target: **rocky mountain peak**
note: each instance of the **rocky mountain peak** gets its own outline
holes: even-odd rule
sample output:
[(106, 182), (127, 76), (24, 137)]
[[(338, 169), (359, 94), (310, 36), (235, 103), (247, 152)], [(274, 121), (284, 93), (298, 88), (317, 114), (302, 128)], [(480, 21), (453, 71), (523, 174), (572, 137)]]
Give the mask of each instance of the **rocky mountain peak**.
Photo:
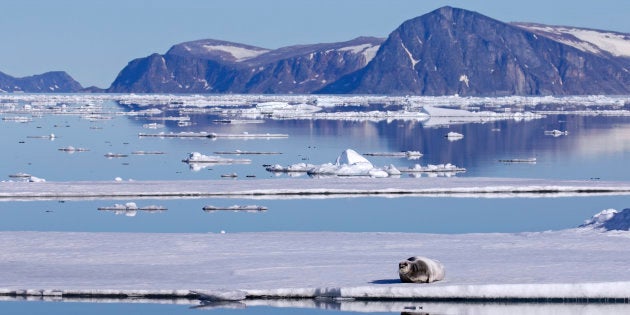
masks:
[(487, 17), (476, 12), (449, 7), (443, 7), (424, 15), (406, 21), (389, 35), (376, 56), (365, 68), (342, 78), (319, 91), (323, 93), (360, 93), (435, 95), (479, 95), (490, 96), (513, 95), (622, 94), (630, 92), (630, 74), (617, 64), (543, 36), (539, 36), (525, 29)]

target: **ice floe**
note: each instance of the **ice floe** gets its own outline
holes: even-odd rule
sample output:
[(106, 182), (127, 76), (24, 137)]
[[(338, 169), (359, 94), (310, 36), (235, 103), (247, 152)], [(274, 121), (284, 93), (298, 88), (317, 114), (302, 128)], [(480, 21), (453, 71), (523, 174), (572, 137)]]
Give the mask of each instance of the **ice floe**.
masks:
[(533, 157), (531, 158), (514, 158), (500, 159), (497, 161), (504, 163), (525, 163), (534, 164), (537, 162), (537, 158)]
[(170, 138), (207, 138), (214, 139), (218, 138), (239, 139), (262, 139), (287, 138), (289, 134), (278, 134), (266, 133), (258, 134), (250, 133), (246, 132), (235, 134), (210, 133), (204, 132), (190, 132), (168, 133), (161, 132), (156, 134), (139, 133), (139, 137), (147, 137)]
[(428, 164), (427, 166), (423, 166), (419, 164), (415, 164), (414, 166), (406, 168), (400, 168), (399, 171), (403, 173), (445, 173), (443, 174), (449, 173), (453, 174), (463, 172), (467, 169), (459, 167), (449, 163), (445, 164)]
[(448, 132), (445, 136), (449, 141), (455, 141), (460, 140), (464, 138), (464, 136), (463, 134), (451, 131), (452, 132)]
[[(202, 233), (197, 234), (137, 233), (31, 232), (0, 231), (0, 243), (4, 244), (0, 264), (19, 264), (20, 268), (1, 268), (0, 276), (4, 281), (0, 288), (0, 294), (26, 296), (73, 296), (110, 298), (114, 296), (139, 298), (157, 296), (172, 298), (184, 297), (209, 300), (251, 300), (256, 298), (377, 299), (452, 299), (476, 301), (507, 301), (515, 299), (537, 301), (584, 301), (627, 300), (630, 287), (629, 273), (611, 271), (626, 269), (630, 254), (628, 231), (603, 233), (596, 229), (570, 229), (568, 230), (511, 234), (494, 233), (460, 234), (308, 232)], [(398, 274), (398, 261), (415, 254), (426, 255), (439, 260), (447, 271), (444, 280), (428, 284), (401, 283)], [(125, 247), (111, 239), (124, 239)]]
[(368, 156), (377, 156), (396, 157), (402, 157), (410, 159), (418, 159), (424, 155), (418, 151), (402, 151), (400, 152), (373, 152), (363, 153), (363, 155)]
[(554, 129), (555, 130), (545, 131), (544, 132), (545, 135), (549, 135), (554, 137), (565, 136), (569, 134), (569, 132), (567, 131), (562, 131)]
[(68, 146), (57, 149), (60, 151), (63, 151), (69, 153), (80, 152), (84, 152), (89, 151), (89, 149), (78, 147), (71, 146)]
[[(315, 180), (307, 180), (296, 178), (288, 178), (227, 181), (213, 180), (141, 181), (137, 180), (91, 181), (61, 182), (48, 181), (36, 185), (18, 181), (0, 182), (0, 201), (25, 200), (91, 199), (142, 198), (189, 198), (212, 197), (235, 197), (252, 199), (330, 198), (372, 196), (393, 197), (418, 196), (479, 197), (492, 198), (517, 197), (544, 197), (602, 195), (630, 195), (630, 184), (622, 181), (609, 181), (503, 178), (458, 177), (446, 178), (439, 177), (418, 179), (414, 178), (386, 178), (375, 180), (366, 176), (337, 176), (329, 178), (322, 178)], [(224, 175), (237, 176), (233, 173)]]
[(198, 152), (190, 152), (187, 157), (182, 160), (182, 162), (187, 163), (192, 171), (199, 171), (205, 168), (217, 165), (244, 164), (252, 163), (250, 159), (240, 159), (226, 158), (218, 156), (210, 156), (202, 154)]
[(268, 210), (268, 208), (264, 206), (254, 205), (241, 205), (223, 206), (219, 206), (207, 205), (202, 208), (205, 212), (214, 212), (222, 210), (230, 211), (243, 212), (257, 212), (264, 211)]

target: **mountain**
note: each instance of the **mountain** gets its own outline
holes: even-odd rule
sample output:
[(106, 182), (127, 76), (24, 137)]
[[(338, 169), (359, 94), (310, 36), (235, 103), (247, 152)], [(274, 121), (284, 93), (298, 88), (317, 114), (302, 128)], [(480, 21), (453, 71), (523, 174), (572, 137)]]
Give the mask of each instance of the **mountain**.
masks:
[(287, 94), (292, 93), (436, 95), (489, 96), (522, 95), (630, 94), (630, 34), (570, 27), (523, 23), (505, 23), (472, 11), (449, 7), (442, 7), (432, 12), (404, 22), (385, 39), (361, 37), (346, 42), (291, 46), (273, 50), (247, 45), (210, 39), (187, 42), (175, 45), (164, 54), (156, 54), (133, 60), (123, 69), (107, 91), (112, 92), (161, 93), (250, 93)]
[(374, 56), (383, 39), (368, 37), (360, 37), (347, 42), (292, 46), (274, 50), (217, 40), (202, 40), (182, 43), (174, 46), (164, 55), (156, 54), (133, 60), (121, 71), (107, 92), (128, 92), (151, 93), (155, 92), (186, 93), (310, 93), (341, 77), (364, 67)]
[(75, 92), (82, 90), (82, 86), (69, 75), (65, 72), (61, 71), (55, 71), (21, 78), (16, 78), (1, 72), (0, 73), (0, 92), (16, 92), (39, 93), (47, 93), (56, 92), (60, 93)]
[[(356, 93), (442, 95), (542, 95), (597, 94), (630, 94), (630, 74), (622, 59), (601, 49), (576, 48), (571, 40), (561, 40), (564, 36), (555, 36), (553, 31), (543, 32), (544, 28), (531, 26), (525, 24), (515, 25), (501, 22), (471, 11), (449, 7), (445, 7), (407, 21), (391, 33), (373, 60), (365, 68), (346, 76), (322, 89), (319, 93)], [(625, 39), (624, 43), (628, 46), (627, 35), (618, 34)], [(622, 55), (629, 53), (626, 45)]]

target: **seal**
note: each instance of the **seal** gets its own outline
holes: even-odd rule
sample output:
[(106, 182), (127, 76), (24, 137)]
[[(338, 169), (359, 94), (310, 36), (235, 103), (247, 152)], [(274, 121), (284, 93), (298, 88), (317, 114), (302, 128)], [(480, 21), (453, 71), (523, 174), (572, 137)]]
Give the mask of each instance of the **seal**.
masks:
[(428, 283), (443, 280), (445, 275), (444, 268), (441, 262), (421, 256), (413, 256), (399, 263), (399, 274), (401, 282), (406, 283)]

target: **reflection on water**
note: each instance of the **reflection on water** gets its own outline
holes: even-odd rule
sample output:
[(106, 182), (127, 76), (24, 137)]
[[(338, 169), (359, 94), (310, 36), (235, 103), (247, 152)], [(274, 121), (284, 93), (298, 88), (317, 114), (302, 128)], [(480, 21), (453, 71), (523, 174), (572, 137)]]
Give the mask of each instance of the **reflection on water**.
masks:
[(409, 301), (384, 302), (376, 301), (343, 301), (321, 300), (247, 300), (239, 302), (215, 302), (206, 304), (192, 300), (161, 301), (157, 300), (107, 300), (69, 299), (50, 301), (22, 301), (10, 298), (3, 298), (0, 307), (5, 314), (24, 314), (33, 315), (56, 314), (84, 314), (103, 315), (126, 314), (150, 314), (154, 315), (171, 314), (198, 314), (202, 312), (224, 315), (293, 314), (354, 314), (358, 313), (381, 314), (411, 314), (415, 315), (424, 314), (485, 314), (490, 315), (509, 314), (513, 315), (550, 314), (562, 315), (629, 314), (630, 304), (607, 304), (593, 303), (587, 304), (565, 303), (444, 303)]

